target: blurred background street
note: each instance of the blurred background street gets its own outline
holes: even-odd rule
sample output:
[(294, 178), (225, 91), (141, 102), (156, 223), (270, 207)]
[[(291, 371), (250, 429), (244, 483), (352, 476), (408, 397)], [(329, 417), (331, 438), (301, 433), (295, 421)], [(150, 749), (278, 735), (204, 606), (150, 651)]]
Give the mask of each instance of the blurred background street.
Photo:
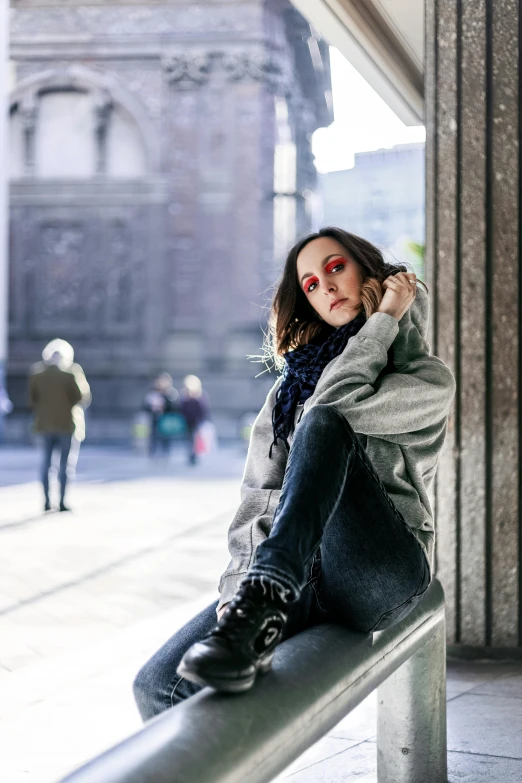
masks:
[(185, 453), (174, 449), (169, 461), (154, 460), (120, 449), (85, 447), (70, 497), (71, 513), (42, 512), (42, 488), (36, 481), (39, 453), (32, 449), (0, 449), (0, 781), (47, 783), (142, 725), (132, 697), (132, 681), (139, 667), (180, 625), (217, 597), (218, 580), (227, 563), (226, 533), (238, 496), (244, 453), (241, 444), (211, 454), (194, 469), (187, 465)]

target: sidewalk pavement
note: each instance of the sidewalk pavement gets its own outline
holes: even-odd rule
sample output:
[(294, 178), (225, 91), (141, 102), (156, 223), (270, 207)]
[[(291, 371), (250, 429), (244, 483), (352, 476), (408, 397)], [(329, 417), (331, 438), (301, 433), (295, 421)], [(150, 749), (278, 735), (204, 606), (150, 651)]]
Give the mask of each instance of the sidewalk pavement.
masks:
[[(142, 664), (168, 637), (217, 596), (217, 582), (228, 561), (226, 533), (239, 498), (239, 486), (245, 455), (241, 445), (210, 455), (196, 470), (186, 466), (182, 452), (175, 452), (168, 463), (148, 461), (145, 457), (115, 449), (83, 449), (77, 479), (69, 497), (73, 514), (41, 513), (41, 490), (35, 479), (39, 455), (28, 449), (0, 449), (0, 671), (0, 782), (8, 783), (52, 783), (67, 772), (140, 728), (141, 723), (130, 691), (134, 675)], [(451, 783), (518, 783), (522, 778), (522, 663), (450, 662), (448, 668), (449, 779)], [(376, 698), (375, 692), (325, 737), (305, 753), (277, 779), (301, 783), (376, 783)]]
[[(448, 749), (448, 783), (520, 783), (522, 779), (522, 662), (472, 662), (455, 660), (448, 662), (447, 685)], [(378, 695), (376, 690), (327, 735), (307, 751), (276, 780), (292, 783), (377, 783), (377, 762), (376, 727)], [(385, 783), (404, 783), (396, 780)]]
[(132, 695), (132, 681), (140, 666), (174, 631), (218, 596), (217, 583), (228, 562), (227, 530), (239, 499), (239, 487), (245, 456), (241, 445), (210, 455), (195, 469), (185, 464), (185, 455), (177, 450), (168, 461), (150, 462), (146, 457), (114, 449), (86, 449), (80, 456), (77, 479), (68, 497), (73, 513), (42, 513), (41, 488), (34, 480), (38, 466), (38, 453), (28, 449), (0, 449), (0, 584), (0, 780), (4, 783), (50, 783), (74, 767), (142, 726)]

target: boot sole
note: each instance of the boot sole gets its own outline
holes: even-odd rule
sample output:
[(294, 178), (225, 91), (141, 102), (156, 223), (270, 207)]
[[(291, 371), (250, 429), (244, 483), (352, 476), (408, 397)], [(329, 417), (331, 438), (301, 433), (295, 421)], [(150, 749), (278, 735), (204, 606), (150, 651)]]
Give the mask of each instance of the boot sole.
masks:
[(271, 670), (273, 654), (268, 658), (259, 662), (256, 672), (251, 676), (247, 678), (229, 678), (210, 675), (203, 677), (187, 667), (182, 661), (177, 669), (177, 673), (188, 680), (203, 687), (209, 686), (220, 692), (235, 693), (240, 693), (248, 691), (254, 684), (257, 673), (266, 674)]

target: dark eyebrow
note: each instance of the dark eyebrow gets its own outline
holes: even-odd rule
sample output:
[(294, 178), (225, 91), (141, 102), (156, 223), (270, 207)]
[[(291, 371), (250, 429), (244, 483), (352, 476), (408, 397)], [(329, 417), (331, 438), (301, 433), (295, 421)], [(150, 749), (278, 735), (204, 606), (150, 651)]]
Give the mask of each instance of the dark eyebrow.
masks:
[[(328, 261), (332, 258), (338, 256), (343, 258), (342, 254), (336, 253), (329, 255), (322, 260), (321, 265), (322, 266), (324, 267)], [(309, 277), (313, 276), (313, 273), (305, 273), (302, 277), (300, 282), (303, 284), (304, 280)]]

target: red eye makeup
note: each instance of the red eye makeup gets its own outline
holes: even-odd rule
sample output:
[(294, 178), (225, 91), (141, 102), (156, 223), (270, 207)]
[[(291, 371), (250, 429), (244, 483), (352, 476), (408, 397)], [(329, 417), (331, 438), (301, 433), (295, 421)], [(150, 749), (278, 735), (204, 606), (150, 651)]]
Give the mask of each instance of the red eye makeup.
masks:
[(305, 283), (304, 286), (306, 292), (310, 292), (310, 288), (312, 284), (317, 284), (319, 283), (319, 279), (315, 276), (308, 278)]
[(347, 262), (345, 258), (339, 257), (328, 262), (325, 268), (326, 273), (330, 274), (337, 266), (345, 266)]
[[(348, 263), (347, 259), (341, 256), (338, 256), (327, 263), (324, 267), (326, 274), (332, 274), (336, 268), (341, 267), (345, 267)], [(311, 293), (312, 286), (316, 286), (319, 284), (319, 280), (317, 276), (311, 276), (303, 283), (303, 287), (306, 293)]]

